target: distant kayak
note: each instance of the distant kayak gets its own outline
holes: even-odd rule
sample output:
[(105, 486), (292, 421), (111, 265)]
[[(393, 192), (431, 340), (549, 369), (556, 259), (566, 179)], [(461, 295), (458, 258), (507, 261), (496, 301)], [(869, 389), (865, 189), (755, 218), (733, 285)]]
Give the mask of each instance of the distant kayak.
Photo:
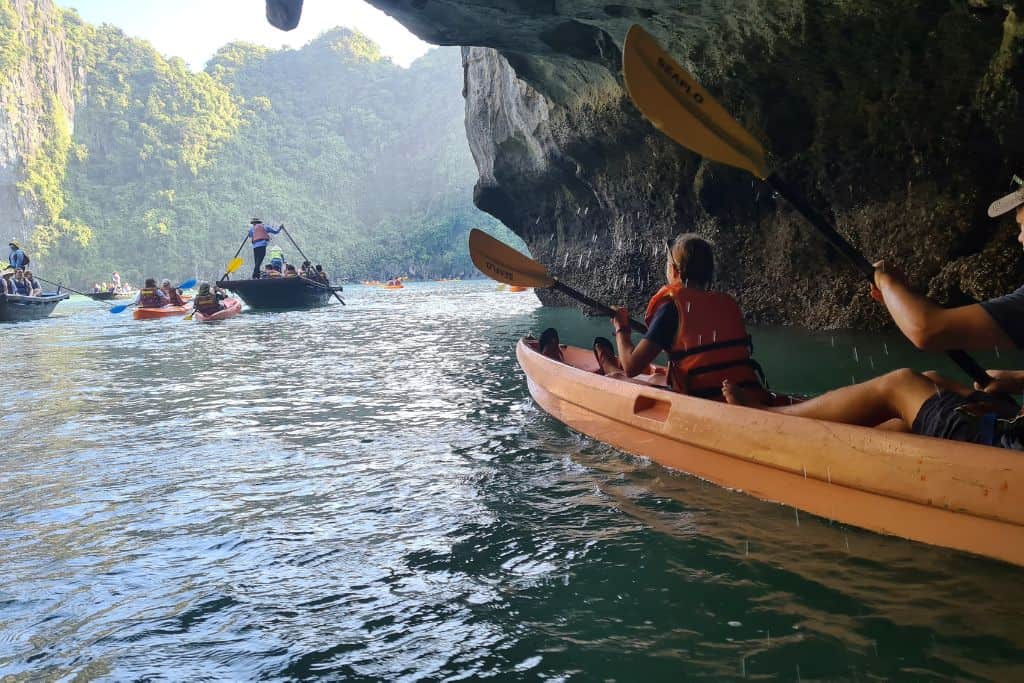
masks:
[(138, 307), (133, 310), (133, 320), (143, 320), (177, 316), (182, 317), (186, 316), (191, 310), (191, 306), (167, 306), (158, 308), (150, 308)]
[[(666, 389), (599, 375), (592, 350), (563, 346), (564, 362), (551, 360), (521, 340), (515, 350), (533, 398), (550, 416), (591, 437), (726, 488), (796, 508), (844, 524), (1024, 565), (1024, 459), (1018, 451), (796, 417), (683, 395)], [(636, 379), (654, 379), (640, 374)]]
[(201, 322), (214, 322), (228, 319), (236, 316), (240, 314), (242, 305), (238, 299), (231, 298), (223, 300), (224, 309), (213, 314), (207, 315), (197, 311), (194, 316), (194, 320)]
[(527, 287), (516, 285), (511, 285), (507, 287), (507, 291), (515, 293), (528, 291), (529, 288)]
[(382, 285), (381, 287), (384, 289), (388, 290), (392, 290), (403, 289), (405, 285), (399, 284), (395, 285)]
[(97, 301), (105, 301), (129, 299), (134, 299), (136, 295), (135, 293), (103, 292), (93, 292), (86, 295), (90, 298)]

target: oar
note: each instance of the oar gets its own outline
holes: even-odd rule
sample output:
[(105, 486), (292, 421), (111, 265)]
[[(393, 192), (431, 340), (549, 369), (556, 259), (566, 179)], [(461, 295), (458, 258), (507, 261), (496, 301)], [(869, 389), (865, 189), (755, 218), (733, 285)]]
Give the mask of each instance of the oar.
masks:
[[(469, 250), (473, 263), (482, 273), (499, 282), (511, 285), (555, 290), (564, 294), (589, 307), (611, 316), (615, 315), (615, 309), (597, 301), (559, 281), (548, 273), (547, 269), (537, 261), (526, 256), (479, 229), (472, 229), (469, 236)], [(641, 333), (647, 332), (646, 325), (630, 318), (630, 327)]]
[[(115, 306), (110, 309), (110, 313), (114, 314), (118, 314), (130, 307), (138, 305), (138, 301), (137, 301), (126, 304)], [(197, 282), (196, 279), (189, 279), (174, 287), (174, 289), (188, 289), (195, 286)]]
[(108, 305), (103, 302), (92, 299), (91, 295), (71, 288), (61, 283), (50, 281), (33, 274), (34, 278), (39, 280), (42, 282), (56, 286), (56, 287), (65, 289), (73, 293), (88, 297), (92, 300), (103, 305)]
[[(282, 225), (281, 227), (292, 244), (300, 254), (305, 261), (311, 261), (303, 252), (302, 250), (292, 237), (289, 231)], [(342, 305), (346, 305), (335, 289), (331, 288), (332, 293)]]
[[(638, 108), (655, 126), (679, 144), (711, 160), (746, 170), (765, 182), (786, 199), (847, 259), (873, 283), (875, 267), (836, 230), (834, 226), (808, 204), (798, 191), (769, 169), (764, 148), (681, 66), (641, 26), (633, 25), (628, 32), (623, 49), (623, 69), (627, 91)], [(981, 365), (963, 350), (949, 350), (947, 355), (978, 384), (984, 386), (993, 380)]]
[(234, 257), (229, 262), (224, 275), (219, 279), (222, 280), (225, 278), (239, 269), (244, 262), (239, 256), (239, 255), (249, 240), (248, 234), (243, 240)]

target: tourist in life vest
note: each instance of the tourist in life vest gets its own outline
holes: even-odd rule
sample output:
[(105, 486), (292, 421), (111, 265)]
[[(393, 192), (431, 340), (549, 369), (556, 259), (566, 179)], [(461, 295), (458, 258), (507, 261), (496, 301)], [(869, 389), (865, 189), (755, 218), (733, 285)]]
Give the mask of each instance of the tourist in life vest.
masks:
[(8, 258), (9, 267), (15, 270), (19, 268), (23, 269), (28, 266), (30, 259), (13, 239), (9, 244), (9, 248), (10, 250)]
[(31, 271), (26, 269), (24, 273), (24, 278), (30, 290), (30, 296), (42, 296), (42, 288), (39, 282), (34, 277)]
[(170, 304), (176, 306), (182, 306), (186, 303), (177, 289), (173, 288), (169, 279), (163, 279), (161, 283), (161, 289), (166, 296)]
[(11, 283), (14, 286), (15, 294), (23, 296), (31, 296), (31, 288), (30, 283), (24, 278), (24, 270), (20, 269), (14, 271), (14, 276)]
[(277, 234), (285, 228), (283, 224), (275, 228), (264, 224), (261, 219), (253, 218), (248, 232), (248, 236), (252, 243), (253, 249), (254, 266), (252, 275), (252, 279), (258, 279), (260, 276), (262, 263), (267, 253), (267, 248), (270, 239), (270, 235)]
[(144, 308), (160, 308), (169, 305), (170, 301), (167, 295), (162, 289), (158, 288), (154, 278), (146, 278), (144, 287), (139, 292), (137, 300), (137, 305)]
[(5, 271), (0, 277), (0, 295), (11, 295), (15, 293), (13, 287), (10, 283), (10, 281), (13, 276), (13, 271)]
[[(900, 369), (861, 383), (831, 391), (803, 403), (769, 409), (793, 415), (862, 426), (878, 426), (930, 436), (1024, 451), (1024, 420), (1015, 419), (1020, 413), (1016, 404), (1005, 397), (1024, 392), (1024, 370), (988, 370), (994, 380), (984, 387), (975, 384), (974, 390), (932, 372), (920, 373), (907, 369)], [(886, 306), (897, 327), (919, 349), (933, 351), (957, 349), (985, 351), (1013, 348), (1024, 349), (1024, 286), (1007, 295), (980, 303), (945, 309), (912, 290), (903, 275), (881, 262), (877, 262), (870, 296)], [(1024, 188), (1020, 188), (990, 204), (989, 217), (995, 218), (1014, 211), (1019, 230), (1017, 241), (1024, 246)], [(727, 384), (722, 388), (729, 403), (758, 407), (764, 407), (740, 388)]]
[(645, 316), (648, 332), (635, 346), (632, 341), (628, 309), (619, 307), (612, 321), (619, 358), (610, 353), (611, 345), (603, 338), (595, 339), (595, 354), (604, 374), (633, 376), (650, 372), (649, 365), (663, 350), (669, 357), (668, 386), (677, 392), (723, 401), (721, 390), (723, 380), (767, 394), (764, 390), (759, 367), (751, 357), (751, 340), (746, 330), (738, 304), (730, 295), (710, 290), (714, 272), (714, 258), (711, 244), (695, 234), (682, 234), (669, 244), (665, 272), (667, 284), (650, 299)]
[(193, 307), (195, 311), (208, 316), (225, 309), (225, 307), (221, 302), (226, 296), (217, 288), (212, 288), (209, 282), (205, 281), (200, 283), (197, 295), (193, 300)]

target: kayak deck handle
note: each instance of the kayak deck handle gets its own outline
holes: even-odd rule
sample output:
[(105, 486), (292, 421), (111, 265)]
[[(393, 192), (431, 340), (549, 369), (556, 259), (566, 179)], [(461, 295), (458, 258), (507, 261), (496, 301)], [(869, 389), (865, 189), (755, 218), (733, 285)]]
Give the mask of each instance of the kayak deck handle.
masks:
[(671, 402), (642, 394), (637, 396), (634, 402), (633, 409), (634, 415), (659, 422), (665, 422), (669, 415), (671, 408)]

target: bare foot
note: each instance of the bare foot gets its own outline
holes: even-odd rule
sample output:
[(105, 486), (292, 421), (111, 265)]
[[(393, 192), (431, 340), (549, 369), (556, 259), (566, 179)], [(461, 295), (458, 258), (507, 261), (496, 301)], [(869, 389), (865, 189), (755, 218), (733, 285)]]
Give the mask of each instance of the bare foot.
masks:
[(625, 375), (620, 363), (614, 354), (614, 350), (609, 340), (603, 337), (599, 337), (594, 340), (593, 349), (599, 368), (598, 374), (609, 376)]
[(732, 405), (736, 405), (748, 407), (765, 407), (765, 405), (757, 400), (757, 396), (740, 386), (734, 384), (728, 380), (724, 380), (722, 384), (722, 393), (726, 402)]

